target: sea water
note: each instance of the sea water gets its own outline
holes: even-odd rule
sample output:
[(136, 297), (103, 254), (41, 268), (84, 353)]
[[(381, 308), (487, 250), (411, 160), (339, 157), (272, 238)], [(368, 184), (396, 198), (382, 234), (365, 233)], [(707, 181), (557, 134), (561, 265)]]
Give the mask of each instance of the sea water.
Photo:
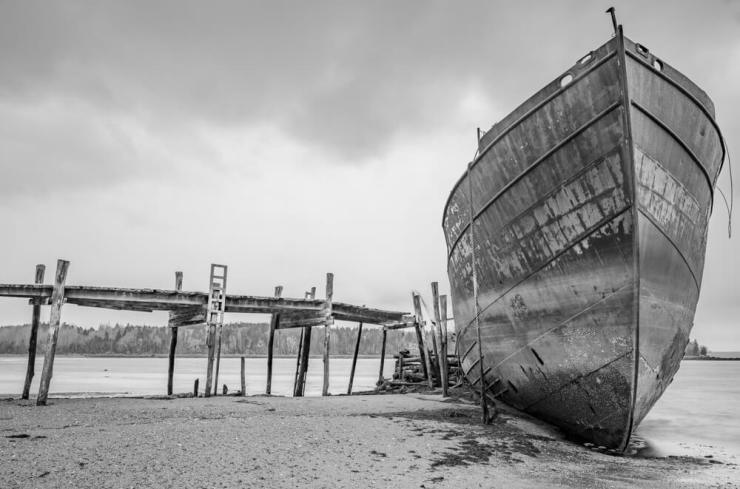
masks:
[[(740, 462), (740, 361), (684, 361), (674, 380), (635, 432), (635, 439), (647, 445), (647, 455), (673, 455), (714, 456), (733, 463)], [(49, 396), (142, 395), (160, 395), (166, 393), (168, 358), (98, 357), (79, 357), (57, 356)], [(174, 393), (192, 392), (194, 379), (199, 378), (201, 394), (205, 383), (206, 358), (176, 358), (173, 386)], [(23, 385), (27, 360), (22, 356), (0, 356), (0, 395), (19, 396)], [(274, 358), (272, 390), (273, 395), (291, 395), (296, 367), (296, 358)], [(373, 389), (379, 374), (379, 358), (358, 358), (353, 387), (354, 392)], [(264, 394), (266, 379), (266, 358), (246, 358), (246, 389), (248, 394)], [(332, 358), (330, 364), (330, 392), (334, 394), (346, 393), (351, 363), (350, 358)], [(221, 358), (219, 377), (219, 394), (224, 383), (232, 392), (240, 389), (240, 359), (232, 357)], [(316, 396), (321, 394), (323, 374), (322, 358), (310, 358), (305, 395)], [(32, 396), (37, 393), (43, 358), (38, 358), (35, 375), (31, 390)], [(384, 377), (390, 377), (393, 370), (393, 359), (386, 359), (384, 366)]]

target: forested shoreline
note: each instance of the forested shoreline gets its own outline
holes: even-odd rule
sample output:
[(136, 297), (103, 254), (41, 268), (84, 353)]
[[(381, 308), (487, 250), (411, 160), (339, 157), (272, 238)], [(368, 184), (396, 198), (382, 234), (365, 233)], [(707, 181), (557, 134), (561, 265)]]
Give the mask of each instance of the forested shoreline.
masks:
[[(56, 354), (141, 356), (168, 355), (170, 341), (170, 331), (168, 327), (127, 324), (102, 325), (98, 328), (85, 328), (63, 323), (58, 338)], [(225, 323), (222, 335), (222, 355), (267, 355), (268, 323)], [(27, 354), (30, 332), (30, 324), (0, 327), (0, 354)], [(177, 355), (203, 355), (207, 353), (205, 342), (205, 326), (180, 327), (178, 334)], [(333, 355), (352, 355), (356, 340), (357, 328), (336, 326), (332, 329), (330, 350)], [(288, 329), (275, 332), (274, 355), (296, 355), (300, 338), (300, 329)], [(387, 353), (392, 354), (404, 348), (416, 348), (416, 337), (413, 330), (388, 332)], [(365, 327), (359, 353), (363, 355), (380, 355), (382, 333), (381, 329)], [(322, 354), (325, 328), (313, 328), (310, 354)], [(42, 355), (46, 348), (48, 324), (40, 324), (36, 351)]]

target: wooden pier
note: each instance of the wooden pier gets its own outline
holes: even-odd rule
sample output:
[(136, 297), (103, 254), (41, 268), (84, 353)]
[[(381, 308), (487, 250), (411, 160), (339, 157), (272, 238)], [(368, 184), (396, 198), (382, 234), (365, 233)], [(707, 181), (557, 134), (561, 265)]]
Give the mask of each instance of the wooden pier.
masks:
[[(308, 366), (311, 331), (313, 327), (324, 327), (323, 372), (322, 395), (328, 395), (329, 385), (330, 332), (335, 320), (354, 322), (359, 324), (347, 394), (351, 394), (355, 368), (364, 324), (380, 325), (383, 329), (383, 340), (379, 384), (383, 382), (383, 371), (386, 339), (389, 331), (407, 328), (415, 328), (421, 357), (425, 359), (424, 371), (429, 387), (434, 387), (429, 354), (438, 358), (437, 348), (431, 349), (417, 294), (413, 294), (415, 314), (359, 306), (333, 301), (334, 279), (333, 273), (326, 273), (326, 299), (315, 299), (315, 287), (302, 298), (283, 297), (283, 286), (277, 286), (273, 297), (226, 294), (227, 269), (225, 265), (212, 264), (209, 292), (182, 291), (183, 277), (182, 272), (175, 272), (175, 289), (142, 289), (65, 285), (69, 261), (58, 260), (53, 286), (43, 284), (44, 265), (37, 265), (34, 284), (0, 284), (0, 297), (14, 297), (28, 299), (33, 308), (28, 355), (28, 366), (22, 396), (27, 400), (34, 371), (37, 335), (41, 305), (51, 306), (48, 343), (36, 405), (46, 405), (50, 385), (63, 304), (73, 304), (78, 306), (143, 312), (169, 311), (168, 326), (171, 332), (168, 368), (167, 394), (171, 396), (178, 334), (178, 328), (200, 325), (207, 326), (208, 356), (204, 396), (216, 395), (218, 390), (218, 372), (220, 360), (220, 343), (224, 313), (261, 313), (271, 315), (268, 345), (266, 394), (271, 394), (274, 337), (279, 329), (302, 328), (293, 392), (296, 397), (304, 394)], [(446, 354), (446, 296), (437, 297), (437, 287), (435, 282), (432, 287), (435, 304), (435, 320), (431, 324), (432, 343), (441, 345), (442, 356)], [(439, 303), (445, 304), (442, 315), (445, 325), (440, 325)], [(244, 377), (244, 364), (242, 359), (242, 396), (245, 392)], [(198, 395), (198, 379), (193, 394)], [(446, 379), (444, 374), (437, 377)]]

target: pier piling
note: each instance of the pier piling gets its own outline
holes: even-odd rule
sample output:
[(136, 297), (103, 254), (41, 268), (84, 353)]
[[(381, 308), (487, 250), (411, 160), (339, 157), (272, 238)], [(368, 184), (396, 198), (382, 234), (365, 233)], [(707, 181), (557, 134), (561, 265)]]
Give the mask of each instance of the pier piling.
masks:
[(448, 319), (447, 314), (447, 295), (441, 295), (439, 299), (439, 303), (441, 311), (441, 319), (440, 323), (441, 329), (441, 353), (444, 364), (443, 369), (443, 382), (442, 380), (443, 397), (448, 397), (448, 391), (449, 381), (448, 377), (449, 373), (447, 335), (447, 323)]
[(57, 260), (57, 266), (51, 300), (51, 308), (49, 324), (49, 334), (48, 345), (45, 357), (40, 384), (39, 392), (36, 405), (41, 406), (46, 404), (50, 383), (53, 372), (53, 366), (60, 325), (61, 315), (61, 309), (64, 302), (65, 284), (69, 263), (67, 260)]
[[(267, 368), (266, 395), (271, 395), (271, 390), (273, 366), (274, 342), (275, 332), (279, 325), (280, 315), (276, 313), (272, 314), (268, 339), (267, 352)], [(280, 298), (283, 290), (283, 286), (276, 286), (274, 290), (274, 297)]]
[(415, 315), (417, 319), (415, 327), (422, 365), (429, 387), (433, 388), (434, 384), (428, 351), (425, 346), (424, 339), (421, 328), (424, 324), (420, 301), (420, 296), (412, 292), (412, 297)]
[(333, 284), (333, 273), (329, 272), (326, 276), (326, 299), (324, 307), (325, 326), (324, 349), (323, 357), (324, 365), (322, 396), (327, 396), (329, 392), (329, 380), (330, 370), (329, 366), (330, 346), (331, 328), (334, 322), (332, 314)]
[[(40, 315), (41, 303), (40, 299), (32, 299), (32, 316), (30, 336), (29, 341), (27, 370), (22, 395), (22, 399), (29, 399), (30, 388), (35, 371), (35, 363), (37, 344), (37, 337), (40, 320)], [(36, 265), (35, 276), (35, 284), (43, 284), (45, 269), (45, 264)]]
[[(352, 392), (353, 381), (356, 367), (356, 366), (362, 334), (363, 324), (364, 323), (360, 322), (358, 328), (357, 338), (356, 340), (351, 368), (347, 393), (349, 396)], [(385, 329), (384, 332), (385, 335)]]
[(246, 396), (246, 386), (245, 363), (245, 358), (243, 355), (240, 359), (240, 369), (241, 391), (241, 396)]
[[(168, 325), (170, 327), (171, 339), (169, 351), (168, 368), (167, 395), (172, 395), (173, 391), (173, 380), (175, 361), (175, 357), (178, 338), (178, 330), (177, 326), (174, 326), (174, 317), (172, 312), (170, 311)], [(182, 291), (183, 274), (180, 270), (175, 273), (175, 291)]]

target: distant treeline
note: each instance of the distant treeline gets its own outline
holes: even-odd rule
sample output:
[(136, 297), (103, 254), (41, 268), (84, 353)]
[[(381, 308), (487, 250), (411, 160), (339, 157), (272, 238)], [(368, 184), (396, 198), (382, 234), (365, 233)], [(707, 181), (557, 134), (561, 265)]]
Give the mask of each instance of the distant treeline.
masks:
[[(96, 329), (63, 324), (58, 337), (56, 354), (101, 355), (168, 355), (170, 341), (170, 331), (168, 327), (136, 325), (102, 325)], [(269, 323), (240, 323), (225, 324), (222, 331), (222, 354), (266, 355)], [(28, 350), (30, 324), (0, 327), (0, 354), (25, 354)], [(205, 336), (206, 328), (202, 325), (179, 328), (176, 354), (206, 354)], [(330, 350), (333, 355), (352, 355), (358, 329), (346, 327), (333, 327), (330, 339)], [(300, 329), (277, 330), (274, 342), (275, 355), (296, 355), (300, 338)], [(387, 354), (395, 353), (404, 348), (415, 349), (417, 344), (414, 330), (388, 332)], [(370, 355), (380, 355), (382, 329), (366, 327), (363, 331), (359, 354)], [(323, 353), (324, 327), (313, 328), (310, 351), (313, 355)], [(48, 324), (41, 324), (39, 330), (37, 352), (43, 354), (47, 346)]]
[(708, 352), (707, 347), (703, 345), (700, 345), (696, 339), (689, 342), (686, 347), (684, 356), (691, 357), (700, 357), (707, 356)]

